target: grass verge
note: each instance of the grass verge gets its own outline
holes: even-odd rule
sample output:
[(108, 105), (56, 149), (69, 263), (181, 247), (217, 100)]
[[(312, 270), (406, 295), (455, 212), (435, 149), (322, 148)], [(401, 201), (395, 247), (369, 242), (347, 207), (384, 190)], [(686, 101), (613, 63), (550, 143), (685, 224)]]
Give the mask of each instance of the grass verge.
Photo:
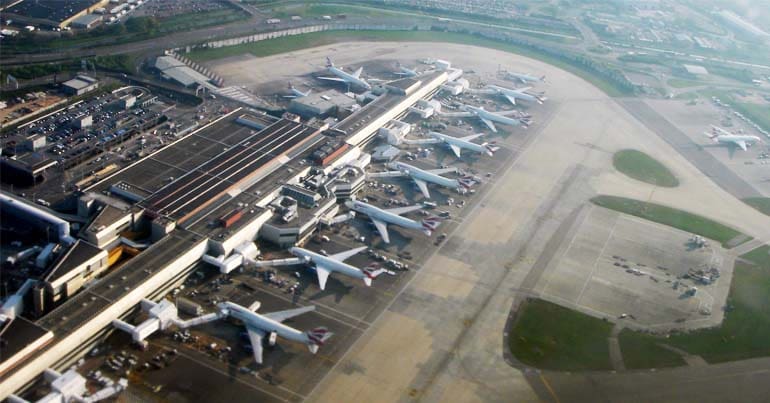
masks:
[(724, 362), (770, 355), (770, 299), (770, 246), (766, 245), (741, 256), (747, 263), (740, 261), (736, 263), (727, 304), (726, 316), (721, 326), (687, 333), (674, 333), (667, 338), (628, 331), (621, 332), (620, 343), (625, 358), (628, 350), (633, 364), (640, 368), (664, 366), (672, 361), (667, 357), (657, 355), (650, 346), (655, 346), (659, 343), (664, 343), (702, 357), (710, 363)]
[(747, 204), (766, 215), (770, 215), (770, 198), (762, 197), (755, 197), (751, 198), (747, 198), (742, 200)]
[(679, 79), (673, 78), (674, 79), (669, 79), (667, 82), (668, 85), (675, 88), (685, 88), (704, 85), (703, 83), (696, 81), (683, 79)]
[(608, 338), (612, 327), (610, 323), (546, 301), (536, 299), (525, 302), (520, 308), (518, 316), (509, 332), (509, 346), (512, 353), (522, 363), (539, 368), (564, 371), (603, 370), (611, 369), (609, 354)]
[[(723, 247), (728, 247), (727, 242), (743, 234), (734, 229), (704, 217), (684, 211), (652, 203), (621, 197), (601, 195), (590, 199), (594, 204), (624, 213), (632, 215), (699, 235), (720, 242)], [(751, 239), (747, 238), (744, 242)]]
[(328, 31), (289, 36), (245, 44), (212, 49), (197, 49), (185, 55), (196, 62), (202, 62), (249, 53), (257, 57), (261, 57), (341, 42), (352, 41), (385, 41), (442, 42), (484, 47), (517, 54), (539, 60), (570, 72), (590, 82), (608, 95), (613, 97), (630, 95), (599, 75), (581, 67), (578, 61), (571, 63), (565, 60), (538, 51), (513, 44), (461, 33), (433, 31)]
[(627, 369), (635, 369), (658, 368), (682, 366), (686, 364), (685, 360), (677, 353), (661, 346), (665, 343), (665, 339), (647, 334), (625, 329), (620, 332), (618, 338), (621, 348), (624, 363)]
[(613, 164), (616, 169), (628, 176), (637, 180), (655, 185), (665, 187), (675, 187), (679, 185), (679, 181), (668, 168), (658, 161), (643, 152), (636, 150), (627, 149), (616, 152), (613, 157)]

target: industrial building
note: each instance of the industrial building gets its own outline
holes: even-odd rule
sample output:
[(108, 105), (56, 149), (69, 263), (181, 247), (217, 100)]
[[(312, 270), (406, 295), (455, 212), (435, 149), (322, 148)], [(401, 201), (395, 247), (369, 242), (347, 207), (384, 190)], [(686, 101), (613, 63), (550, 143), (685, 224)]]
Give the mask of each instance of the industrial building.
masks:
[[(283, 246), (301, 242), (338, 213), (338, 201), (349, 198), (365, 185), (364, 169), (372, 158), (360, 150), (376, 136), (380, 127), (406, 114), (416, 102), (430, 98), (447, 80), (446, 72), (433, 72), (419, 77), (399, 80), (383, 88), (372, 101), (332, 127), (324, 122), (305, 124), (292, 114), (277, 118), (236, 109), (85, 189), (78, 211), (90, 220), (76, 239), (54, 218), (34, 211), (34, 206), (24, 207), (24, 211), (42, 216), (59, 225), (59, 242), (67, 247), (54, 263), (55, 268), (43, 283), (49, 294), (65, 301), (30, 325), (42, 331), (13, 334), (13, 345), (25, 346), (24, 358), (20, 353), (2, 356), (1, 368), (8, 368), (2, 376), (4, 386), (0, 398), (25, 387), (47, 368), (62, 368), (72, 363), (112, 330), (111, 322), (132, 313), (142, 299), (156, 300), (167, 293), (201, 265), (204, 256), (226, 256), (235, 250), (242, 250), (259, 238)], [(128, 249), (137, 255), (111, 269), (118, 253)], [(99, 273), (104, 274), (88, 287), (82, 287)]]
[(73, 79), (62, 83), (62, 87), (65, 93), (72, 96), (76, 96), (85, 94), (98, 88), (98, 80), (88, 76), (84, 75), (78, 75)]
[(351, 97), (334, 90), (326, 90), (326, 91), (315, 93), (311, 93), (306, 96), (293, 99), (289, 106), (289, 111), (306, 118), (313, 117), (323, 117), (334, 116), (340, 118), (344, 118), (352, 112), (354, 107), (358, 106), (355, 100)]

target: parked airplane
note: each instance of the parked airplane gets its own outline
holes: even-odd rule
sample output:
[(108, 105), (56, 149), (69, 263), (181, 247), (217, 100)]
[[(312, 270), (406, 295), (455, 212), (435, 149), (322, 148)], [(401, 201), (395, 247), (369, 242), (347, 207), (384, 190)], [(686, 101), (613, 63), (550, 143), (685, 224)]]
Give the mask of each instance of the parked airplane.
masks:
[(349, 86), (353, 85), (361, 87), (367, 90), (371, 90), (371, 85), (366, 81), (360, 77), (364, 67), (359, 67), (355, 72), (351, 73), (346, 72), (340, 68), (335, 67), (331, 59), (327, 57), (327, 64), (326, 66), (328, 71), (336, 77), (325, 77), (321, 76), (316, 78), (323, 80), (334, 81), (344, 83)]
[(734, 134), (716, 126), (712, 126), (712, 133), (703, 133), (716, 142), (722, 144), (732, 145), (740, 147), (743, 151), (747, 151), (749, 146), (753, 145), (755, 143), (761, 142), (761, 140), (758, 136), (738, 134)]
[(329, 275), (334, 272), (337, 272), (347, 276), (363, 280), (366, 286), (371, 286), (372, 280), (386, 271), (383, 269), (360, 269), (343, 262), (350, 257), (368, 248), (364, 246), (335, 254), (327, 256), (299, 247), (293, 247), (288, 250), (298, 258), (298, 263), (312, 264), (317, 274), (320, 289), (324, 290)]
[(481, 144), (477, 144), (470, 141), (483, 135), (483, 133), (462, 137), (454, 137), (432, 131), (427, 134), (439, 142), (446, 143), (459, 159), (461, 156), (461, 150), (464, 149), (493, 156), (496, 151), (500, 148), (485, 142)]
[(394, 74), (401, 76), (409, 77), (413, 77), (418, 75), (417, 71), (413, 69), (410, 69), (404, 66), (399, 62), (397, 62), (396, 65), (398, 71), (394, 72)]
[(393, 171), (367, 174), (370, 177), (394, 177), (407, 176), (411, 177), (426, 198), (430, 198), (427, 184), (430, 183), (449, 188), (454, 189), (462, 194), (466, 193), (476, 181), (468, 175), (458, 179), (451, 179), (440, 176), (442, 174), (452, 172), (456, 172), (456, 168), (450, 168), (429, 170), (425, 170), (400, 162), (387, 163), (388, 168), (395, 170)]
[(454, 117), (477, 117), (491, 130), (496, 133), (497, 130), (493, 122), (515, 126), (522, 125), (526, 127), (531, 124), (531, 120), (527, 117), (511, 118), (507, 115), (520, 115), (521, 112), (514, 110), (491, 112), (484, 109), (484, 107), (475, 107), (464, 103), (460, 108), (464, 112), (441, 112), (441, 116)]
[(259, 307), (259, 303), (252, 304), (251, 309), (242, 306), (231, 302), (223, 302), (217, 305), (222, 316), (229, 316), (241, 321), (246, 328), (252, 348), (255, 360), (260, 365), (263, 361), (263, 341), (267, 335), (269, 346), (275, 345), (278, 336), (293, 341), (305, 344), (311, 353), (315, 354), (318, 350), (333, 334), (326, 327), (317, 327), (311, 330), (303, 332), (281, 323), (288, 319), (314, 310), (316, 306), (310, 306), (294, 309), (261, 314), (255, 312)]
[(530, 102), (535, 102), (542, 105), (546, 99), (543, 95), (527, 93), (533, 87), (525, 87), (516, 89), (512, 89), (490, 84), (483, 89), (474, 92), (495, 95), (501, 95), (511, 103), (511, 104), (516, 105), (516, 99), (519, 99)]
[(311, 92), (313, 90), (309, 89), (305, 92), (303, 92), (297, 89), (289, 82), (288, 87), (291, 93), (291, 95), (285, 95), (282, 97), (287, 98), (300, 98), (308, 96)]
[(421, 221), (417, 221), (400, 216), (412, 211), (421, 210), (423, 206), (413, 206), (390, 209), (382, 209), (367, 203), (356, 200), (351, 200), (345, 203), (350, 209), (356, 212), (366, 214), (373, 223), (385, 243), (390, 243), (387, 225), (390, 224), (396, 225), (404, 228), (420, 230), (428, 236), (431, 236), (433, 231), (439, 226), (440, 220), (436, 217), (429, 217)]
[(514, 72), (506, 72), (506, 77), (510, 79), (520, 81), (521, 83), (538, 82), (546, 82), (546, 76), (544, 75), (540, 77), (533, 76), (529, 74), (520, 73)]

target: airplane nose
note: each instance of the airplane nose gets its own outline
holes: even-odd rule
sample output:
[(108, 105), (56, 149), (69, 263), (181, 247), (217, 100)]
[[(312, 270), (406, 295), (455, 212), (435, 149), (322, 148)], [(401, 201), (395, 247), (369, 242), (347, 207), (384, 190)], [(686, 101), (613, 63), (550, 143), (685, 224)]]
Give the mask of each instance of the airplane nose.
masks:
[(350, 208), (351, 210), (353, 207), (354, 203), (351, 201), (349, 200), (344, 203), (346, 207)]

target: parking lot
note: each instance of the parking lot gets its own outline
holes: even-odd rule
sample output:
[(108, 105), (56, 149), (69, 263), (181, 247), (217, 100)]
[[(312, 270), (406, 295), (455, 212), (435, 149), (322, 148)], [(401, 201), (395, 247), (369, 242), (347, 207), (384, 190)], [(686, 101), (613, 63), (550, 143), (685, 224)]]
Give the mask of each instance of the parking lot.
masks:
[[(712, 326), (721, 322), (731, 279), (733, 262), (717, 242), (709, 242), (702, 248), (692, 242), (692, 234), (595, 206), (586, 206), (534, 290), (544, 298), (627, 326), (662, 331), (675, 328), (695, 328)], [(711, 267), (718, 268), (718, 274), (711, 283), (695, 275), (695, 271), (701, 269), (708, 273)]]

